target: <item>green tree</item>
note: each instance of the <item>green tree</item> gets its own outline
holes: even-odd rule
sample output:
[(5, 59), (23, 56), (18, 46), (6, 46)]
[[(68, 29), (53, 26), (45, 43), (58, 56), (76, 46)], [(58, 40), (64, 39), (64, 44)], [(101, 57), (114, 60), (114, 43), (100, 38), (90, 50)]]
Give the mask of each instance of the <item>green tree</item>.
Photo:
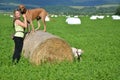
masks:
[(115, 16), (116, 15), (120, 15), (120, 5), (116, 10)]

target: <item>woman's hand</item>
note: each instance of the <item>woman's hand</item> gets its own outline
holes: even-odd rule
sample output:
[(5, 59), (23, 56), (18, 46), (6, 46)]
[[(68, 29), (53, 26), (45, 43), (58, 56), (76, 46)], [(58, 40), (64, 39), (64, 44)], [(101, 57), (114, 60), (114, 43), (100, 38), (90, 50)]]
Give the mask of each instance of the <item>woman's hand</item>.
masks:
[(26, 14), (21, 15), (23, 16), (24, 20), (24, 22), (25, 26), (23, 27), (27, 27), (27, 23)]
[(26, 18), (26, 14), (21, 15), (24, 17), (22, 18)]

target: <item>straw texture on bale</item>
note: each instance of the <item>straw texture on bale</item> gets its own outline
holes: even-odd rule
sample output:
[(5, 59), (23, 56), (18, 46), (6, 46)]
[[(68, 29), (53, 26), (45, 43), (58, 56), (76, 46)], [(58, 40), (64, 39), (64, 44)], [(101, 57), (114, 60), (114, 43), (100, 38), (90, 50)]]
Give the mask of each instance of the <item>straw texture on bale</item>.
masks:
[(49, 33), (41, 31), (37, 31), (33, 33), (31, 33), (27, 36), (26, 37), (24, 41), (23, 52), (24, 57), (29, 59), (30, 61), (31, 62), (37, 65), (41, 64), (43, 62), (48, 62), (61, 61), (65, 60), (72, 61), (73, 59), (72, 51), (71, 48), (67, 42), (62, 39)]

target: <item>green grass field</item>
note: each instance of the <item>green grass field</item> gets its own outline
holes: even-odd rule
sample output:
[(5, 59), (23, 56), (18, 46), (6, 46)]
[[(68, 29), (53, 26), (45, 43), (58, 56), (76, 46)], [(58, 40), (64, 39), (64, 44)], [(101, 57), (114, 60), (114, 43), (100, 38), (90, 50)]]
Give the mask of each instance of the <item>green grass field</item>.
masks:
[[(12, 60), (13, 51), (14, 47), (14, 43), (12, 39), (11, 40), (11, 36), (14, 30), (12, 26), (12, 20), (13, 19), (8, 16), (4, 16), (0, 13), (0, 80), (120, 80), (120, 21), (115, 21), (110, 18), (105, 18), (102, 20), (95, 20), (93, 21), (88, 18), (90, 17), (80, 17), (82, 24), (80, 25), (69, 25), (65, 22), (66, 18), (65, 17), (51, 18), (51, 22), (47, 22), (47, 32), (51, 33), (58, 36), (62, 38), (72, 46), (78, 48), (80, 48), (84, 50), (84, 54), (82, 56), (82, 61), (80, 62), (67, 62), (65, 61), (61, 63), (55, 64), (51, 64), (47, 63), (37, 66), (33, 65), (26, 59), (22, 56), (20, 61), (19, 64), (13, 66), (11, 62)], [(43, 29), (43, 25), (41, 23), (41, 29)], [(36, 25), (37, 21), (35, 24)]]

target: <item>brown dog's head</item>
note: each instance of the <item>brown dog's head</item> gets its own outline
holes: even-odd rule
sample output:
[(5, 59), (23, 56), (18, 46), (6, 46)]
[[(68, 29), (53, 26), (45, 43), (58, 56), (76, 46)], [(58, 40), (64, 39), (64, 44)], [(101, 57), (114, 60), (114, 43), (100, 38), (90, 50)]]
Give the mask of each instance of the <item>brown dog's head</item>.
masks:
[(18, 8), (19, 11), (20, 9), (21, 14), (25, 14), (27, 10), (24, 5), (19, 5)]

